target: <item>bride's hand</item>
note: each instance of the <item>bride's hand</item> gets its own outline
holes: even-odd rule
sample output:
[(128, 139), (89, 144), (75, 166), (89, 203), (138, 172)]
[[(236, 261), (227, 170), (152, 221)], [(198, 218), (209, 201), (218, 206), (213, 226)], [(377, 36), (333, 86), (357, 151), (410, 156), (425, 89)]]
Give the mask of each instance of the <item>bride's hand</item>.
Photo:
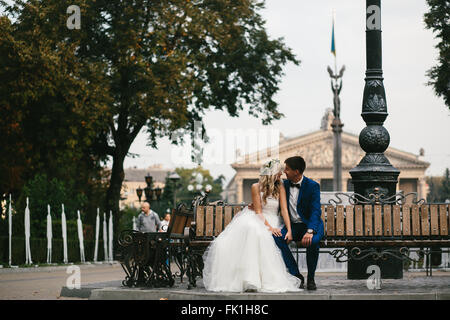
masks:
[(281, 231), (280, 229), (276, 228), (274, 228), (270, 227), (270, 231), (273, 232), (271, 233), (277, 237), (281, 237), (282, 236)]

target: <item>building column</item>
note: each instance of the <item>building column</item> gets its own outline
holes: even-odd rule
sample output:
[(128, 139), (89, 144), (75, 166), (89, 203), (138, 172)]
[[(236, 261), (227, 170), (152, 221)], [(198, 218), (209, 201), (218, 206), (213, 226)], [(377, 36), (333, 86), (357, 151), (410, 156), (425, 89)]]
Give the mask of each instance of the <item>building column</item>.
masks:
[(422, 177), (418, 178), (418, 183), (417, 187), (418, 195), (418, 200), (423, 198), (424, 199), (426, 200), (427, 198), (427, 185), (425, 177)]
[(349, 179), (344, 178), (343, 180), (342, 178), (342, 186), (341, 190), (342, 189), (341, 191), (343, 192), (347, 192), (348, 190), (347, 191), (348, 181)]
[(243, 179), (241, 178), (237, 178), (236, 181), (236, 193), (237, 203), (239, 203), (243, 202)]

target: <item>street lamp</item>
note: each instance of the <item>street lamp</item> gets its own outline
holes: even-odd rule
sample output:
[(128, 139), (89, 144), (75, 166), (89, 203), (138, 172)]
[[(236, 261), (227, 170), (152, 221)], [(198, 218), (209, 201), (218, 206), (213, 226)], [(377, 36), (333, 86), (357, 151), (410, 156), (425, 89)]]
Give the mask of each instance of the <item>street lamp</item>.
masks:
[(173, 172), (169, 177), (169, 179), (173, 182), (174, 188), (174, 199), (173, 204), (175, 209), (176, 207), (176, 194), (178, 185), (178, 181), (182, 178), (175, 172)]
[[(384, 154), (390, 143), (390, 137), (388, 131), (383, 125), (388, 115), (385, 90), (383, 82), (382, 57), (381, 4), (381, 0), (366, 0), (366, 74), (361, 115), (366, 124), (359, 136), (359, 145), (366, 153), (358, 165), (349, 171), (354, 185), (354, 191), (359, 203), (362, 199), (360, 197), (370, 198), (374, 195), (383, 198), (387, 198), (395, 195), (398, 178), (400, 171), (393, 166)], [(403, 276), (401, 259), (396, 259), (390, 263), (368, 257), (357, 261), (353, 259), (348, 260), (347, 273), (349, 279), (367, 279), (367, 265), (378, 264), (383, 272), (382, 279), (391, 278), (397, 279)]]
[(139, 202), (141, 202), (141, 198), (143, 193), (143, 189), (139, 186), (136, 190), (137, 195), (139, 199)]

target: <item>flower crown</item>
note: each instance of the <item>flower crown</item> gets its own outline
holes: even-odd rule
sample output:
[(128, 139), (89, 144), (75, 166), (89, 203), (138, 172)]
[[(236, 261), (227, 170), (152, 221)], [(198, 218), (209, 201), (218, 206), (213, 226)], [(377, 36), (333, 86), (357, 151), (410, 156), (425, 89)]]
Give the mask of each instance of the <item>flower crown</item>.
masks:
[(280, 160), (276, 159), (271, 159), (271, 160), (267, 162), (261, 167), (260, 171), (260, 175), (274, 175), (278, 173), (281, 169), (281, 167)]

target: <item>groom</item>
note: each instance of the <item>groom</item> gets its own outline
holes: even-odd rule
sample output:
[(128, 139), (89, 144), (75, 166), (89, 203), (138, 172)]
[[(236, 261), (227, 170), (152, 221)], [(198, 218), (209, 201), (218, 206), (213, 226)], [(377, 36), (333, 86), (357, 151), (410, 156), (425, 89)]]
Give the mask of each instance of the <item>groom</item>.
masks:
[[(286, 192), (288, 210), (291, 222), (292, 236), (294, 241), (301, 241), (302, 245), (306, 248), (306, 258), (308, 271), (307, 280), (307, 290), (317, 290), (314, 278), (319, 255), (319, 243), (324, 234), (324, 225), (321, 216), (320, 193), (320, 187), (318, 183), (304, 176), (303, 173), (306, 167), (304, 159), (298, 155), (285, 160), (285, 168), (284, 172), (288, 179), (283, 181)], [(281, 230), (282, 236), (280, 237), (273, 236), (277, 245), (281, 250), (284, 261), (290, 273), (302, 280), (299, 288), (304, 288), (304, 278), (300, 273), (296, 262), (289, 248), (288, 244), (290, 240), (284, 240), (287, 232), (286, 226)]]

